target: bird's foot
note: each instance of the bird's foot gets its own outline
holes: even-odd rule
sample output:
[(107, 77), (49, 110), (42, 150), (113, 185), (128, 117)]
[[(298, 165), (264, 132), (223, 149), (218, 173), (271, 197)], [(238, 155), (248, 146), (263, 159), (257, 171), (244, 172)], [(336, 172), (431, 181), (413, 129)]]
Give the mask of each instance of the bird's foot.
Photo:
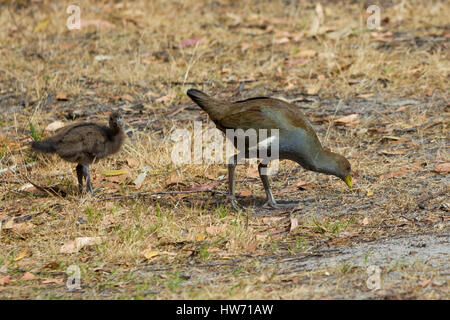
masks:
[(241, 206), (241, 207), (239, 206), (235, 197), (236, 196), (231, 195), (227, 195), (226, 198), (226, 202), (230, 204), (235, 211), (239, 211), (241, 209), (245, 210), (246, 208), (247, 207)]
[(96, 190), (93, 190), (91, 185), (90, 189), (87, 185), (85, 190), (84, 191), (83, 187), (79, 187), (78, 190), (79, 194), (81, 195), (85, 194), (89, 194), (93, 196), (95, 196), (97, 191), (101, 190), (101, 188), (100, 187), (95, 189)]
[(272, 209), (288, 209), (295, 208), (298, 206), (299, 202), (297, 201), (286, 201), (280, 200), (277, 202), (274, 200), (267, 200), (262, 206), (262, 208), (264, 208), (268, 207)]

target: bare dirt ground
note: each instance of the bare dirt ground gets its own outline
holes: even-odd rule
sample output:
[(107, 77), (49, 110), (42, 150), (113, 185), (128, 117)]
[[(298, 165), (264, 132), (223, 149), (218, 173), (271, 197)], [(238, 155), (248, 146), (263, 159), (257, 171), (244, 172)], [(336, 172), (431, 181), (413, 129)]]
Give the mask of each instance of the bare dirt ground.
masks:
[[(449, 120), (449, 25), (450, 5), (448, 1), (380, 1), (381, 30), (369, 30), (366, 24), (368, 2), (263, 1), (123, 1), (85, 1), (80, 5), (82, 30), (67, 29), (69, 1), (8, 1), (0, 4), (0, 115), (0, 297), (6, 299), (293, 299), (449, 299), (450, 265), (448, 124)], [(235, 213), (225, 201), (226, 167), (219, 164), (174, 165), (171, 156), (173, 131), (182, 128), (192, 130), (194, 121), (202, 121), (204, 129), (214, 127), (205, 114), (183, 93), (189, 88), (198, 88), (221, 99), (236, 100), (257, 96), (272, 96), (291, 101), (310, 119), (325, 146), (348, 157), (354, 172), (354, 188), (349, 189), (336, 178), (306, 171), (293, 162), (280, 161), (280, 172), (271, 179), (276, 199), (299, 200), (298, 208), (285, 211), (260, 208), (265, 196), (255, 165), (239, 165), (237, 171), (239, 203), (247, 208)], [(82, 120), (106, 121), (111, 110), (123, 110), (128, 138), (121, 152), (91, 167), (96, 197), (78, 194), (74, 166), (55, 157), (36, 154), (28, 149), (30, 141), (51, 135), (51, 125)], [(79, 269), (81, 288), (69, 291), (66, 283)], [(81, 237), (88, 243), (75, 246)]]

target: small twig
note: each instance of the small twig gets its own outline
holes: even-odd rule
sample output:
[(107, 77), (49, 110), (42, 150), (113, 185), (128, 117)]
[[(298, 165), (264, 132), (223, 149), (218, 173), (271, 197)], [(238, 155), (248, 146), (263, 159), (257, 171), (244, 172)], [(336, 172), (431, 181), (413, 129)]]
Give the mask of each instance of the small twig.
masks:
[(18, 223), (27, 221), (34, 217), (39, 215), (43, 213), (44, 212), (33, 212), (35, 213), (30, 213), (19, 216), (13, 218), (10, 216), (8, 216), (4, 218), (0, 221), (0, 225), (1, 224), (5, 222), (11, 218), (13, 219), (13, 222)]
[(67, 195), (64, 191), (55, 189), (54, 187), (43, 187), (38, 185), (33, 182), (27, 177), (25, 175), (25, 179), (36, 188), (41, 191), (45, 193), (63, 198)]
[(97, 100), (91, 97), (85, 97), (85, 100), (87, 100), (99, 105), (104, 108), (106, 109), (110, 108), (108, 106), (103, 104)]
[(1, 97), (0, 96), (0, 101), (7, 100), (7, 99), (16, 97), (16, 95), (14, 94), (7, 94), (5, 95)]
[(133, 198), (150, 196), (165, 195), (188, 194), (195, 193), (201, 193), (203, 192), (215, 194), (219, 194), (226, 195), (227, 193), (223, 191), (211, 190), (187, 190), (183, 191), (169, 191), (153, 192), (135, 193), (128, 195), (122, 195), (115, 197), (101, 198), (97, 200), (100, 201), (119, 199), (126, 199)]
[(4, 183), (13, 184), (20, 184), (28, 182), (25, 180), (12, 180), (0, 179), (0, 184)]
[(429, 194), (420, 198), (416, 201), (418, 203), (422, 203), (438, 197), (444, 195), (448, 194), (448, 190), (443, 190), (438, 192)]
[(11, 172), (15, 172), (20, 170), (23, 169), (29, 168), (34, 166), (38, 163), (37, 162), (33, 162), (33, 163), (26, 164), (22, 166), (18, 167), (14, 165), (15, 166), (4, 168), (5, 169), (0, 169), (0, 174), (4, 174), (4, 173), (8, 172), (8, 169)]
[(328, 141), (329, 134), (331, 126), (333, 125), (333, 121), (335, 117), (342, 102), (342, 100), (339, 100), (338, 105), (337, 103), (336, 108), (332, 117), (332, 118), (329, 123), (325, 136), (324, 142), (327, 143)]
[(23, 32), (21, 26), (19, 26), (15, 19), (15, 17), (10, 8), (10, 6), (7, 6), (8, 10), (9, 13), (12, 21), (18, 31), (22, 36), (23, 38), (27, 40), (27, 42), (30, 42), (29, 36), (28, 38)]

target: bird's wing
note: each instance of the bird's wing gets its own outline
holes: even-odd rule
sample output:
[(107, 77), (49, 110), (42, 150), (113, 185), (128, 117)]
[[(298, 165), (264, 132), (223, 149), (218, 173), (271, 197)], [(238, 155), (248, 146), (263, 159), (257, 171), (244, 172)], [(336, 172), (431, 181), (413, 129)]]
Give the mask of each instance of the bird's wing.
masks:
[(221, 126), (227, 129), (241, 129), (246, 130), (251, 128), (254, 129), (266, 129), (279, 128), (278, 123), (269, 117), (258, 108), (251, 108), (253, 109), (242, 111), (237, 111), (233, 113), (229, 113), (218, 121)]
[(269, 129), (276, 128), (282, 130), (292, 130), (299, 127), (303, 128), (308, 131), (311, 126), (309, 122), (297, 107), (280, 100), (271, 98), (253, 98), (235, 103), (232, 108), (229, 108), (228, 112), (222, 117), (218, 121), (220, 125), (226, 128), (239, 128), (246, 129), (250, 128), (259, 129)]

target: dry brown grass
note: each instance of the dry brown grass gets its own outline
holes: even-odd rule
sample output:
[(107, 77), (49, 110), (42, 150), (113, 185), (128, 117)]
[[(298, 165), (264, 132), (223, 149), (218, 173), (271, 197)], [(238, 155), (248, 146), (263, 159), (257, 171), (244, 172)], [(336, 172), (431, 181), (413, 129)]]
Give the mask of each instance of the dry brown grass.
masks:
[[(66, 28), (68, 2), (43, 1), (35, 3), (21, 1), (0, 10), (0, 106), (2, 111), (0, 134), (0, 169), (37, 162), (31, 169), (0, 174), (0, 219), (5, 219), (0, 232), (0, 280), (9, 276), (11, 282), (0, 286), (1, 298), (177, 298), (198, 299), (403, 298), (448, 299), (448, 253), (433, 260), (419, 249), (404, 248), (419, 252), (413, 263), (391, 258), (372, 262), (382, 268), (383, 290), (371, 291), (366, 286), (367, 275), (362, 246), (400, 237), (412, 242), (424, 236), (441, 237), (448, 249), (448, 176), (432, 171), (436, 164), (448, 161), (449, 1), (381, 1), (382, 30), (376, 32), (366, 29), (366, 5), (322, 2), (324, 18), (317, 32), (311, 29), (317, 16), (315, 3), (290, 1), (162, 1), (106, 2), (83, 1), (81, 19), (113, 22), (115, 28), (88, 27), (76, 32)], [(177, 128), (192, 128), (193, 120), (202, 120), (206, 128), (214, 127), (183, 92), (193, 86), (225, 99), (269, 95), (294, 101), (312, 121), (325, 145), (349, 158), (356, 173), (355, 189), (349, 190), (337, 179), (302, 170), (293, 162), (281, 162), (280, 173), (272, 179), (276, 197), (301, 200), (299, 210), (271, 213), (257, 208), (265, 196), (259, 179), (248, 176), (248, 166), (237, 167), (237, 192), (247, 192), (239, 201), (250, 208), (236, 213), (224, 204), (222, 194), (162, 195), (101, 201), (105, 197), (163, 190), (172, 182), (188, 185), (209, 184), (227, 172), (223, 165), (196, 165), (174, 166), (169, 155), (174, 144), (169, 135)], [(77, 194), (73, 166), (55, 157), (38, 156), (28, 150), (27, 143), (31, 141), (29, 122), (45, 135), (44, 128), (56, 119), (65, 121), (78, 111), (80, 119), (106, 121), (110, 108), (124, 109), (129, 138), (120, 153), (91, 167), (95, 187), (103, 187), (98, 198)], [(82, 291), (68, 292), (62, 283), (44, 283), (49, 279), (64, 280), (67, 266), (78, 265), (82, 271)], [(101, 244), (70, 254), (60, 254), (60, 246), (76, 237), (101, 237)], [(42, 186), (57, 185), (69, 195), (62, 197), (51, 196), (34, 189), (19, 190), (27, 177)], [(127, 169), (130, 175), (124, 183), (100, 174), (104, 169)], [(359, 122), (349, 126), (337, 126), (332, 120), (358, 112)], [(127, 182), (134, 180), (144, 167), (151, 167), (140, 189)], [(25, 223), (12, 223), (11, 218), (42, 211)], [(339, 260), (346, 248), (355, 248), (355, 260)], [(336, 259), (336, 264), (321, 264), (312, 260), (315, 255)], [(180, 41), (193, 38), (202, 40), (192, 47), (179, 48)], [(300, 179), (315, 188), (303, 190), (294, 188)], [(290, 218), (298, 220), (299, 226), (289, 233)], [(37, 277), (33, 280), (20, 280), (27, 270)], [(382, 175), (399, 171), (403, 166), (407, 170), (383, 179)], [(158, 255), (147, 260), (144, 252), (157, 251)], [(225, 180), (216, 190), (226, 191)], [(95, 61), (98, 56), (107, 56), (107, 60)]]

